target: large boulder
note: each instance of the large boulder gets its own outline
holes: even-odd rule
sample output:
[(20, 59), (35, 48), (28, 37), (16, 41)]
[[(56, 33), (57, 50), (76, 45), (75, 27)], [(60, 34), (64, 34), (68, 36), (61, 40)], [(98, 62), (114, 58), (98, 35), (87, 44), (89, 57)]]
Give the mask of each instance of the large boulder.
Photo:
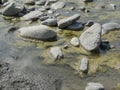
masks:
[(9, 0), (9, 4), (5, 7), (3, 8), (2, 13), (3, 15), (8, 16), (13, 16), (21, 12), (22, 10), (23, 12), (24, 6), (24, 5), (22, 1), (21, 0), (19, 1)]
[(53, 46), (50, 50), (50, 53), (51, 57), (55, 60), (59, 60), (63, 58), (63, 53), (60, 47), (56, 46), (54, 48)]
[(77, 21), (80, 17), (80, 14), (75, 14), (67, 18), (63, 19), (62, 18), (59, 22), (58, 20), (58, 26), (61, 30), (62, 29), (72, 24)]
[(56, 9), (54, 10), (60, 9), (64, 7), (66, 3), (61, 1), (57, 2), (51, 5), (51, 9)]
[(88, 51), (93, 51), (99, 48), (101, 41), (101, 33), (102, 29), (100, 24), (98, 23), (93, 24), (92, 26), (82, 33), (79, 39), (80, 39), (80, 44), (81, 42), (82, 47)]
[(116, 30), (120, 29), (120, 24), (118, 23), (112, 22), (108, 22), (110, 23), (106, 23), (102, 25), (102, 35), (108, 33), (109, 31)]
[(34, 10), (36, 11), (32, 11), (25, 15), (21, 17), (21, 20), (27, 20), (25, 21), (30, 20), (34, 20), (39, 18), (40, 17), (46, 15), (44, 13), (38, 10)]
[(50, 29), (49, 27), (42, 25), (37, 25), (39, 26), (34, 26), (24, 27), (20, 28), (19, 31), (20, 36), (26, 38), (31, 39), (35, 39), (43, 41), (54, 41), (55, 40), (57, 36), (56, 32), (55, 32), (51, 30)]
[(86, 90), (105, 90), (103, 85), (99, 83), (91, 82), (89, 83), (88, 83), (85, 89)]

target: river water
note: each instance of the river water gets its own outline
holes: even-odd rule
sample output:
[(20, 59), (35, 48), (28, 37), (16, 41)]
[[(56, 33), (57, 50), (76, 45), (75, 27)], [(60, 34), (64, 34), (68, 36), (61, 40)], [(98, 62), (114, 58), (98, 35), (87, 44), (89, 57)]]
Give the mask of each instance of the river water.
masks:
[[(9, 29), (13, 26), (21, 27), (24, 26), (29, 26), (28, 22), (24, 22), (20, 21), (21, 22), (15, 22), (17, 21), (13, 19), (11, 20), (6, 20), (1, 14), (0, 16), (0, 60), (2, 60), (8, 62), (12, 64), (17, 68), (29, 66), (29, 67), (36, 66), (36, 67), (43, 66), (47, 72), (45, 73), (55, 73), (56, 76), (60, 76), (63, 77), (63, 81), (61, 90), (84, 90), (84, 89), (88, 82), (99, 82), (103, 84), (105, 86), (106, 90), (113, 90), (113, 88), (118, 84), (116, 83), (120, 83), (120, 66), (117, 67), (117, 69), (116, 69), (116, 65), (120, 65), (119, 56), (120, 58), (120, 31), (113, 31), (103, 36), (103, 38), (108, 40), (111, 44), (115, 46), (115, 48), (108, 50), (101, 50), (101, 53), (96, 55), (89, 55), (85, 53), (82, 52), (82, 50), (74, 47), (70, 47), (70, 49), (66, 50), (64, 50), (65, 54), (65, 59), (59, 62), (52, 64), (48, 54), (49, 52), (50, 47), (55, 46), (61, 46), (67, 41), (68, 43), (72, 36), (78, 36), (83, 32), (81, 31), (70, 31), (66, 30), (58, 34), (59, 36), (58, 41), (52, 42), (41, 42), (33, 40), (33, 41), (24, 39), (19, 36), (17, 30), (13, 31), (9, 31)], [(89, 20), (93, 20), (102, 24), (106, 22), (113, 21), (120, 23), (120, 1), (118, 0), (94, 0), (94, 2), (85, 4), (85, 5), (90, 11), (90, 13), (82, 13), (78, 11), (71, 11), (70, 13), (66, 7), (66, 11), (60, 10), (58, 12), (65, 16), (69, 16), (75, 13), (81, 13), (81, 17), (79, 21), (84, 22), (88, 21)], [(79, 60), (84, 56), (89, 58), (91, 63), (97, 63), (101, 65), (101, 67), (105, 68), (105, 72), (98, 72), (94, 74), (86, 75), (84, 77), (80, 77), (79, 74), (75, 74), (76, 70), (73, 69), (70, 65), (77, 62)], [(96, 5), (101, 4), (109, 5), (107, 4), (109, 4), (112, 3), (116, 4), (117, 8), (116, 10), (102, 9), (95, 9)], [(77, 7), (81, 5), (82, 4), (76, 3), (78, 4), (68, 3), (69, 6), (73, 6)], [(74, 0), (65, 0), (63, 1), (75, 2), (75, 3), (80, 1)], [(31, 24), (31, 25), (38, 24), (38, 21), (36, 24), (36, 22)], [(52, 28), (56, 30), (58, 28)]]

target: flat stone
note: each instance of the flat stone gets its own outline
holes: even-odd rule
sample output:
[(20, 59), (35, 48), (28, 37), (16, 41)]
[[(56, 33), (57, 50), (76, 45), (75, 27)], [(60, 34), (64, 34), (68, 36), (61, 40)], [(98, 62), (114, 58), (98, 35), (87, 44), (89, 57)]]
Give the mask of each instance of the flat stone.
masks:
[(31, 11), (31, 12), (27, 14), (22, 17), (21, 16), (21, 20), (27, 20), (25, 21), (30, 20), (38, 19), (40, 17), (46, 15), (44, 13), (38, 10), (34, 10), (36, 11)]
[(82, 33), (79, 39), (80, 39), (80, 43), (85, 50), (89, 51), (93, 51), (99, 48), (101, 41), (101, 33), (102, 29), (100, 24), (98, 23), (93, 24), (90, 28), (89, 28)]
[(89, 83), (88, 83), (85, 89), (86, 90), (105, 90), (103, 85), (99, 83), (91, 82)]
[(43, 25), (53, 26), (57, 26), (57, 19), (51, 18), (47, 19), (45, 21), (41, 22)]
[(43, 41), (54, 41), (55, 40), (57, 36), (56, 32), (52, 31), (49, 27), (42, 25), (39, 25), (35, 26), (23, 27), (18, 30), (20, 33), (19, 33), (21, 37), (27, 38), (30, 39), (35, 39)]
[(118, 23), (113, 22), (109, 22), (102, 25), (102, 35), (108, 33), (109, 31), (118, 30), (119, 29), (120, 31), (120, 24)]
[(66, 4), (65, 2), (60, 1), (58, 2), (57, 2), (51, 5), (51, 9), (55, 9), (55, 10), (63, 8)]
[(24, 4), (30, 5), (34, 5), (35, 4), (35, 0), (23, 0)]
[(60, 47), (56, 46), (57, 47), (52, 47), (50, 50), (50, 54), (54, 60), (59, 60), (63, 58), (63, 53)]
[(80, 18), (80, 14), (75, 14), (71, 16), (60, 20), (59, 22), (58, 20), (58, 27), (61, 29), (65, 28), (70, 25), (74, 23)]
[(73, 37), (70, 42), (73, 46), (79, 46), (80, 42), (79, 44), (79, 39), (77, 37)]

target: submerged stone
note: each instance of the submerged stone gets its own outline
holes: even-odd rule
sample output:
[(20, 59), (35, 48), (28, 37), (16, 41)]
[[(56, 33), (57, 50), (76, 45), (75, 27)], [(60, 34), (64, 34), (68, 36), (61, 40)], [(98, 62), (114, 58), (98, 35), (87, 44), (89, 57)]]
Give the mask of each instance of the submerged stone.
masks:
[(112, 22), (108, 22), (110, 23), (106, 23), (102, 25), (102, 35), (108, 33), (109, 31), (116, 30), (120, 29), (120, 24), (118, 23)]

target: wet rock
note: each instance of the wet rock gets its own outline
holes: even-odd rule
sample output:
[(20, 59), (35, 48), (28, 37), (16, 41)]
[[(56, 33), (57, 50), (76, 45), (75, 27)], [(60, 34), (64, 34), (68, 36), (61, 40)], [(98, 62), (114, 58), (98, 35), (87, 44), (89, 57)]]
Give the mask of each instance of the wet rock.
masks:
[(23, 12), (24, 6), (24, 5), (22, 1), (13, 1), (11, 0), (11, 3), (9, 0), (10, 3), (6, 6), (3, 8), (2, 13), (3, 15), (8, 16), (13, 16), (21, 12), (22, 10)]
[(94, 0), (82, 0), (85, 2), (92, 2)]
[(70, 25), (77, 21), (80, 17), (80, 14), (75, 14), (67, 18), (63, 19), (62, 18), (59, 22), (58, 20), (58, 27), (62, 29), (65, 28)]
[(87, 58), (83, 58), (80, 63), (80, 69), (79, 67), (80, 71), (85, 72), (89, 71), (88, 70), (88, 59)]
[(57, 47), (52, 47), (50, 50), (50, 54), (54, 60), (59, 60), (63, 58), (63, 53), (61, 49), (62, 48), (55, 46)]
[(105, 90), (103, 85), (99, 83), (91, 82), (89, 83), (88, 83), (85, 89), (86, 90)]
[(44, 24), (43, 25), (53, 26), (57, 26), (57, 19), (51, 18), (46, 20), (40, 23)]
[(109, 31), (116, 30), (120, 29), (120, 24), (118, 23), (112, 22), (108, 22), (110, 23), (106, 23), (102, 25), (102, 35), (108, 33)]
[(66, 28), (70, 30), (73, 30), (78, 31), (82, 29), (83, 29), (84, 26), (83, 25), (81, 22), (76, 22), (72, 24), (67, 27)]
[(93, 25), (94, 23), (94, 21), (92, 20), (88, 20), (86, 24), (85, 25), (89, 27)]
[(35, 26), (23, 27), (19, 29), (20, 35), (22, 37), (31, 39), (35, 39), (43, 41), (54, 41), (55, 40), (57, 35), (56, 32), (55, 32), (51, 30), (50, 29), (49, 27), (42, 25), (37, 25), (39, 26)]
[(55, 9), (55, 10), (63, 8), (66, 4), (65, 2), (60, 1), (58, 2), (57, 2), (51, 5), (51, 9)]
[(77, 37), (73, 37), (70, 42), (73, 46), (79, 46), (79, 39)]
[(101, 41), (101, 33), (102, 29), (100, 24), (98, 23), (93, 24), (92, 26), (82, 33), (79, 39), (80, 39), (80, 44), (81, 42), (82, 47), (88, 51), (93, 51), (98, 49), (100, 45)]
[(42, 22), (43, 21), (49, 18), (49, 16), (42, 16), (39, 18)]
[(23, 0), (24, 4), (30, 5), (34, 5), (35, 4), (35, 0)]
[(39, 18), (40, 17), (46, 15), (44, 13), (38, 10), (34, 10), (36, 11), (31, 11), (31, 12), (27, 14), (22, 17), (21, 16), (21, 20), (34, 20)]

